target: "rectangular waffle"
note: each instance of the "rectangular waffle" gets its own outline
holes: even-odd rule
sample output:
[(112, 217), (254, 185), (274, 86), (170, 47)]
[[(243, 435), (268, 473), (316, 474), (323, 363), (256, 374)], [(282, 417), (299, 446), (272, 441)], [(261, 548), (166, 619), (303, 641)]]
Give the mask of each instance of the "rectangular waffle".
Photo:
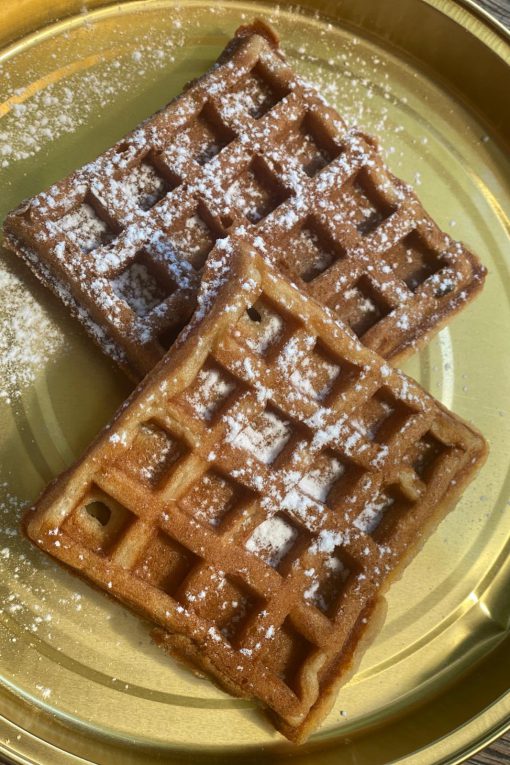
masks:
[(393, 176), (384, 164), (373, 139), (349, 128), (314, 88), (295, 75), (283, 58), (276, 34), (262, 22), (240, 28), (215, 66), (172, 102), (92, 162), (20, 206), (8, 216), (4, 228), (6, 245), (20, 255), (46, 285), (53, 289), (109, 355), (137, 380), (149, 371), (170, 345), (192, 314), (204, 261), (218, 239), (239, 231), (288, 272), (298, 284), (339, 315), (367, 345), (389, 359), (400, 358), (418, 348), (480, 289), (486, 272), (474, 255), (438, 229), (409, 186)]
[(460, 495), (486, 457), (486, 445), (481, 435), (357, 340), (333, 314), (302, 293), (262, 257), (244, 245), (225, 238), (206, 267), (195, 318), (78, 463), (54, 482), (25, 517), (25, 532), (39, 547), (150, 619), (157, 626), (156, 639), (175, 656), (205, 671), (232, 693), (255, 697), (271, 711), (276, 726), (291, 740), (302, 742), (319, 723), (384, 617), (384, 593)]

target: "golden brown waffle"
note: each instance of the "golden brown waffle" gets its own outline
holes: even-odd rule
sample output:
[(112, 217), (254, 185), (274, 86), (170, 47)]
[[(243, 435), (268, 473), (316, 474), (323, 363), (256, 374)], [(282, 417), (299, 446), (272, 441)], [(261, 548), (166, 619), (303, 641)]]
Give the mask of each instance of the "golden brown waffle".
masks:
[(295, 75), (283, 59), (275, 33), (261, 22), (239, 29), (217, 65), (170, 104), (94, 161), (17, 208), (5, 221), (5, 241), (66, 304), (107, 352), (136, 379), (146, 374), (171, 344), (192, 313), (203, 265), (217, 238), (233, 232), (254, 243), (327, 307), (335, 309), (366, 345), (388, 358), (402, 357), (422, 344), (481, 288), (485, 272), (475, 256), (436, 227), (410, 188), (393, 176), (383, 163), (372, 138), (346, 128), (345, 123), (314, 89)]
[(37, 545), (158, 625), (157, 639), (176, 656), (204, 670), (231, 692), (255, 697), (269, 707), (278, 728), (293, 741), (304, 740), (319, 723), (383, 617), (385, 590), (452, 506), (484, 460), (487, 446), (478, 432), (445, 409), (416, 384), (365, 347), (328, 311), (299, 291), (259, 255), (226, 239), (206, 267), (196, 316), (166, 356), (146, 378), (82, 459), (49, 487), (25, 519), (26, 532)]

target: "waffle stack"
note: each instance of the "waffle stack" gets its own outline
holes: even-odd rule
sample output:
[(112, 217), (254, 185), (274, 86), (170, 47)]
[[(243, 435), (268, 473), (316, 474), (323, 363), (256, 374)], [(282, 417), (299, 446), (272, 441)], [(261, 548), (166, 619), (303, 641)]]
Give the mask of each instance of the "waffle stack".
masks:
[(162, 110), (94, 161), (25, 203), (7, 217), (4, 228), (5, 244), (20, 255), (44, 283), (55, 291), (101, 345), (134, 379), (141, 379), (164, 354), (193, 313), (203, 265), (218, 239), (242, 233), (300, 286), (337, 313), (368, 346), (390, 360), (400, 358), (419, 347), (481, 288), (485, 271), (473, 254), (438, 229), (409, 187), (392, 175), (384, 164), (373, 139), (349, 128), (315, 89), (296, 76), (284, 60), (274, 32), (260, 22), (239, 30), (216, 66)]
[(258, 698), (269, 710), (277, 728), (293, 741), (302, 742), (318, 725), (384, 619), (384, 593), (448, 511), (485, 460), (485, 439), (384, 360), (400, 358), (420, 345), (481, 288), (485, 271), (473, 254), (438, 230), (410, 189), (387, 170), (372, 138), (352, 129), (285, 64), (274, 31), (259, 22), (239, 30), (215, 67), (181, 96), (92, 163), (15, 210), (5, 224), (6, 241), (60, 297), (110, 355), (135, 378), (147, 377), (75, 466), (51, 484), (24, 519), (25, 532), (35, 544), (152, 621), (156, 642), (180, 660), (206, 672), (230, 693)]
[(484, 460), (486, 448), (481, 434), (439, 405), (415, 383), (363, 346), (345, 328), (247, 247), (226, 243), (206, 266), (198, 311), (169, 354), (147, 377), (112, 423), (74, 467), (49, 488), (25, 520), (28, 535), (38, 546), (152, 620), (161, 630), (157, 637), (174, 655), (204, 669), (232, 693), (254, 696), (271, 710), (278, 728), (290, 739), (301, 742), (320, 721), (385, 611), (383, 593), (452, 505)]

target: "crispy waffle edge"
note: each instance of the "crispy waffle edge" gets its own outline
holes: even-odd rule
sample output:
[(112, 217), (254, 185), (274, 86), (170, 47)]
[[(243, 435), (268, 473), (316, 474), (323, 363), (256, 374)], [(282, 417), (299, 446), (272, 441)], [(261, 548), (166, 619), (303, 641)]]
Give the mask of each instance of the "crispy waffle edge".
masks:
[[(286, 737), (298, 743), (304, 741), (326, 715), (334, 701), (339, 688), (355, 670), (369, 643), (375, 635), (384, 618), (384, 593), (392, 582), (401, 575), (405, 567), (415, 556), (422, 545), (453, 506), (484, 461), (487, 455), (487, 444), (477, 430), (449, 412), (450, 417), (463, 424), (479, 441), (476, 461), (465, 467), (457, 479), (455, 487), (450, 486), (421, 531), (420, 537), (407, 550), (401, 561), (369, 607), (375, 616), (366, 627), (359, 626), (341, 663), (332, 673), (321, 695), (301, 723), (295, 726), (289, 724), (276, 717), (276, 725)], [(253, 272), (253, 256), (244, 252), (233, 260), (228, 282), (220, 284), (218, 294), (213, 295), (214, 302), (206, 304), (206, 311), (193, 321), (186, 335), (138, 388), (121, 408), (111, 424), (97, 438), (74, 467), (67, 471), (48, 487), (34, 507), (24, 516), (23, 525), (25, 532), (34, 543), (38, 545), (38, 529), (47, 509), (64, 490), (68, 480), (77, 470), (86, 469), (98, 446), (112, 428), (121, 423), (124, 413), (143, 390), (160, 377), (160, 371), (179, 370), (181, 361), (185, 360), (190, 347), (204, 337), (203, 329), (219, 318), (228, 304), (232, 290), (232, 279), (237, 280)], [(201, 656), (197, 646), (186, 637), (169, 635), (158, 629), (155, 635), (157, 642), (186, 662), (190, 661), (209, 674), (213, 671), (215, 680), (232, 692), (245, 694), (241, 687), (230, 679), (221, 676), (221, 672), (208, 657)], [(255, 256), (255, 261), (260, 269), (270, 271), (270, 267), (262, 262), (259, 256)], [(367, 350), (366, 357), (374, 357), (373, 353)], [(311, 310), (320, 311), (320, 307), (316, 304)], [(94, 581), (89, 572), (86, 579)]]
[[(94, 306), (82, 304), (72, 293), (71, 289), (54, 274), (31, 247), (26, 238), (25, 226), (20, 223), (20, 214), (26, 210), (30, 200), (26, 200), (7, 216), (4, 226), (5, 245), (19, 256), (34, 272), (41, 282), (54, 291), (69, 309), (70, 313), (84, 324), (98, 345), (133, 379), (140, 379), (142, 368), (147, 369), (147, 359), (137, 365), (122, 346), (122, 338), (112, 335), (112, 329), (101, 326), (101, 317), (94, 317)], [(434, 312), (425, 316), (404, 339), (401, 343), (389, 349), (387, 353), (382, 347), (380, 353), (393, 361), (401, 360), (424, 346), (447, 322), (476, 296), (483, 286), (486, 270), (474, 254), (464, 247), (464, 257), (471, 270), (471, 278), (462, 293), (451, 301), (446, 301)], [(221, 63), (228, 60), (244, 41), (252, 36), (258, 36), (264, 39), (276, 54), (280, 55), (278, 34), (262, 21), (256, 19), (252, 24), (240, 27), (218, 60)], [(176, 102), (191, 88), (207, 78), (209, 71), (187, 85), (183, 93), (177, 96), (169, 104)], [(81, 169), (59, 183), (71, 182), (77, 176)], [(153, 355), (150, 363), (155, 363), (158, 355)], [(159, 110), (158, 114), (168, 108), (168, 104)], [(367, 141), (374, 143), (374, 139), (365, 136)], [(132, 132), (127, 134), (123, 140), (129, 139)], [(149, 117), (142, 125), (150, 121), (153, 117)]]

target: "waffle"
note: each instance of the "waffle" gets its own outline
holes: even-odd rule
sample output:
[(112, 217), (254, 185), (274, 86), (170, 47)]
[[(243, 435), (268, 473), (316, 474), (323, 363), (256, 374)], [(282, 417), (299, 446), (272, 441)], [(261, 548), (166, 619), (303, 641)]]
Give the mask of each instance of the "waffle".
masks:
[(64, 302), (98, 342), (133, 378), (140, 379), (162, 357), (193, 312), (203, 264), (219, 238), (241, 234), (285, 270), (300, 286), (340, 316), (366, 345), (389, 359), (401, 358), (419, 347), (480, 289), (486, 272), (474, 255), (439, 230), (408, 185), (394, 177), (384, 165), (374, 139), (349, 128), (314, 88), (298, 78), (283, 59), (276, 34), (261, 21), (239, 29), (216, 65), (170, 104), (88, 165), (26, 202), (9, 215), (4, 225), (5, 241)]
[(196, 315), (164, 358), (145, 379), (80, 461), (51, 485), (24, 518), (26, 533), (38, 546), (155, 623), (157, 640), (174, 655), (207, 673), (229, 692), (256, 698), (269, 708), (276, 726), (291, 740), (303, 741), (329, 710), (339, 686), (349, 675), (384, 616), (384, 592), (458, 498), (485, 458), (486, 444), (479, 433), (443, 407), (416, 384), (368, 349), (329, 311), (294, 287), (277, 268), (245, 245), (224, 239), (206, 265)]

